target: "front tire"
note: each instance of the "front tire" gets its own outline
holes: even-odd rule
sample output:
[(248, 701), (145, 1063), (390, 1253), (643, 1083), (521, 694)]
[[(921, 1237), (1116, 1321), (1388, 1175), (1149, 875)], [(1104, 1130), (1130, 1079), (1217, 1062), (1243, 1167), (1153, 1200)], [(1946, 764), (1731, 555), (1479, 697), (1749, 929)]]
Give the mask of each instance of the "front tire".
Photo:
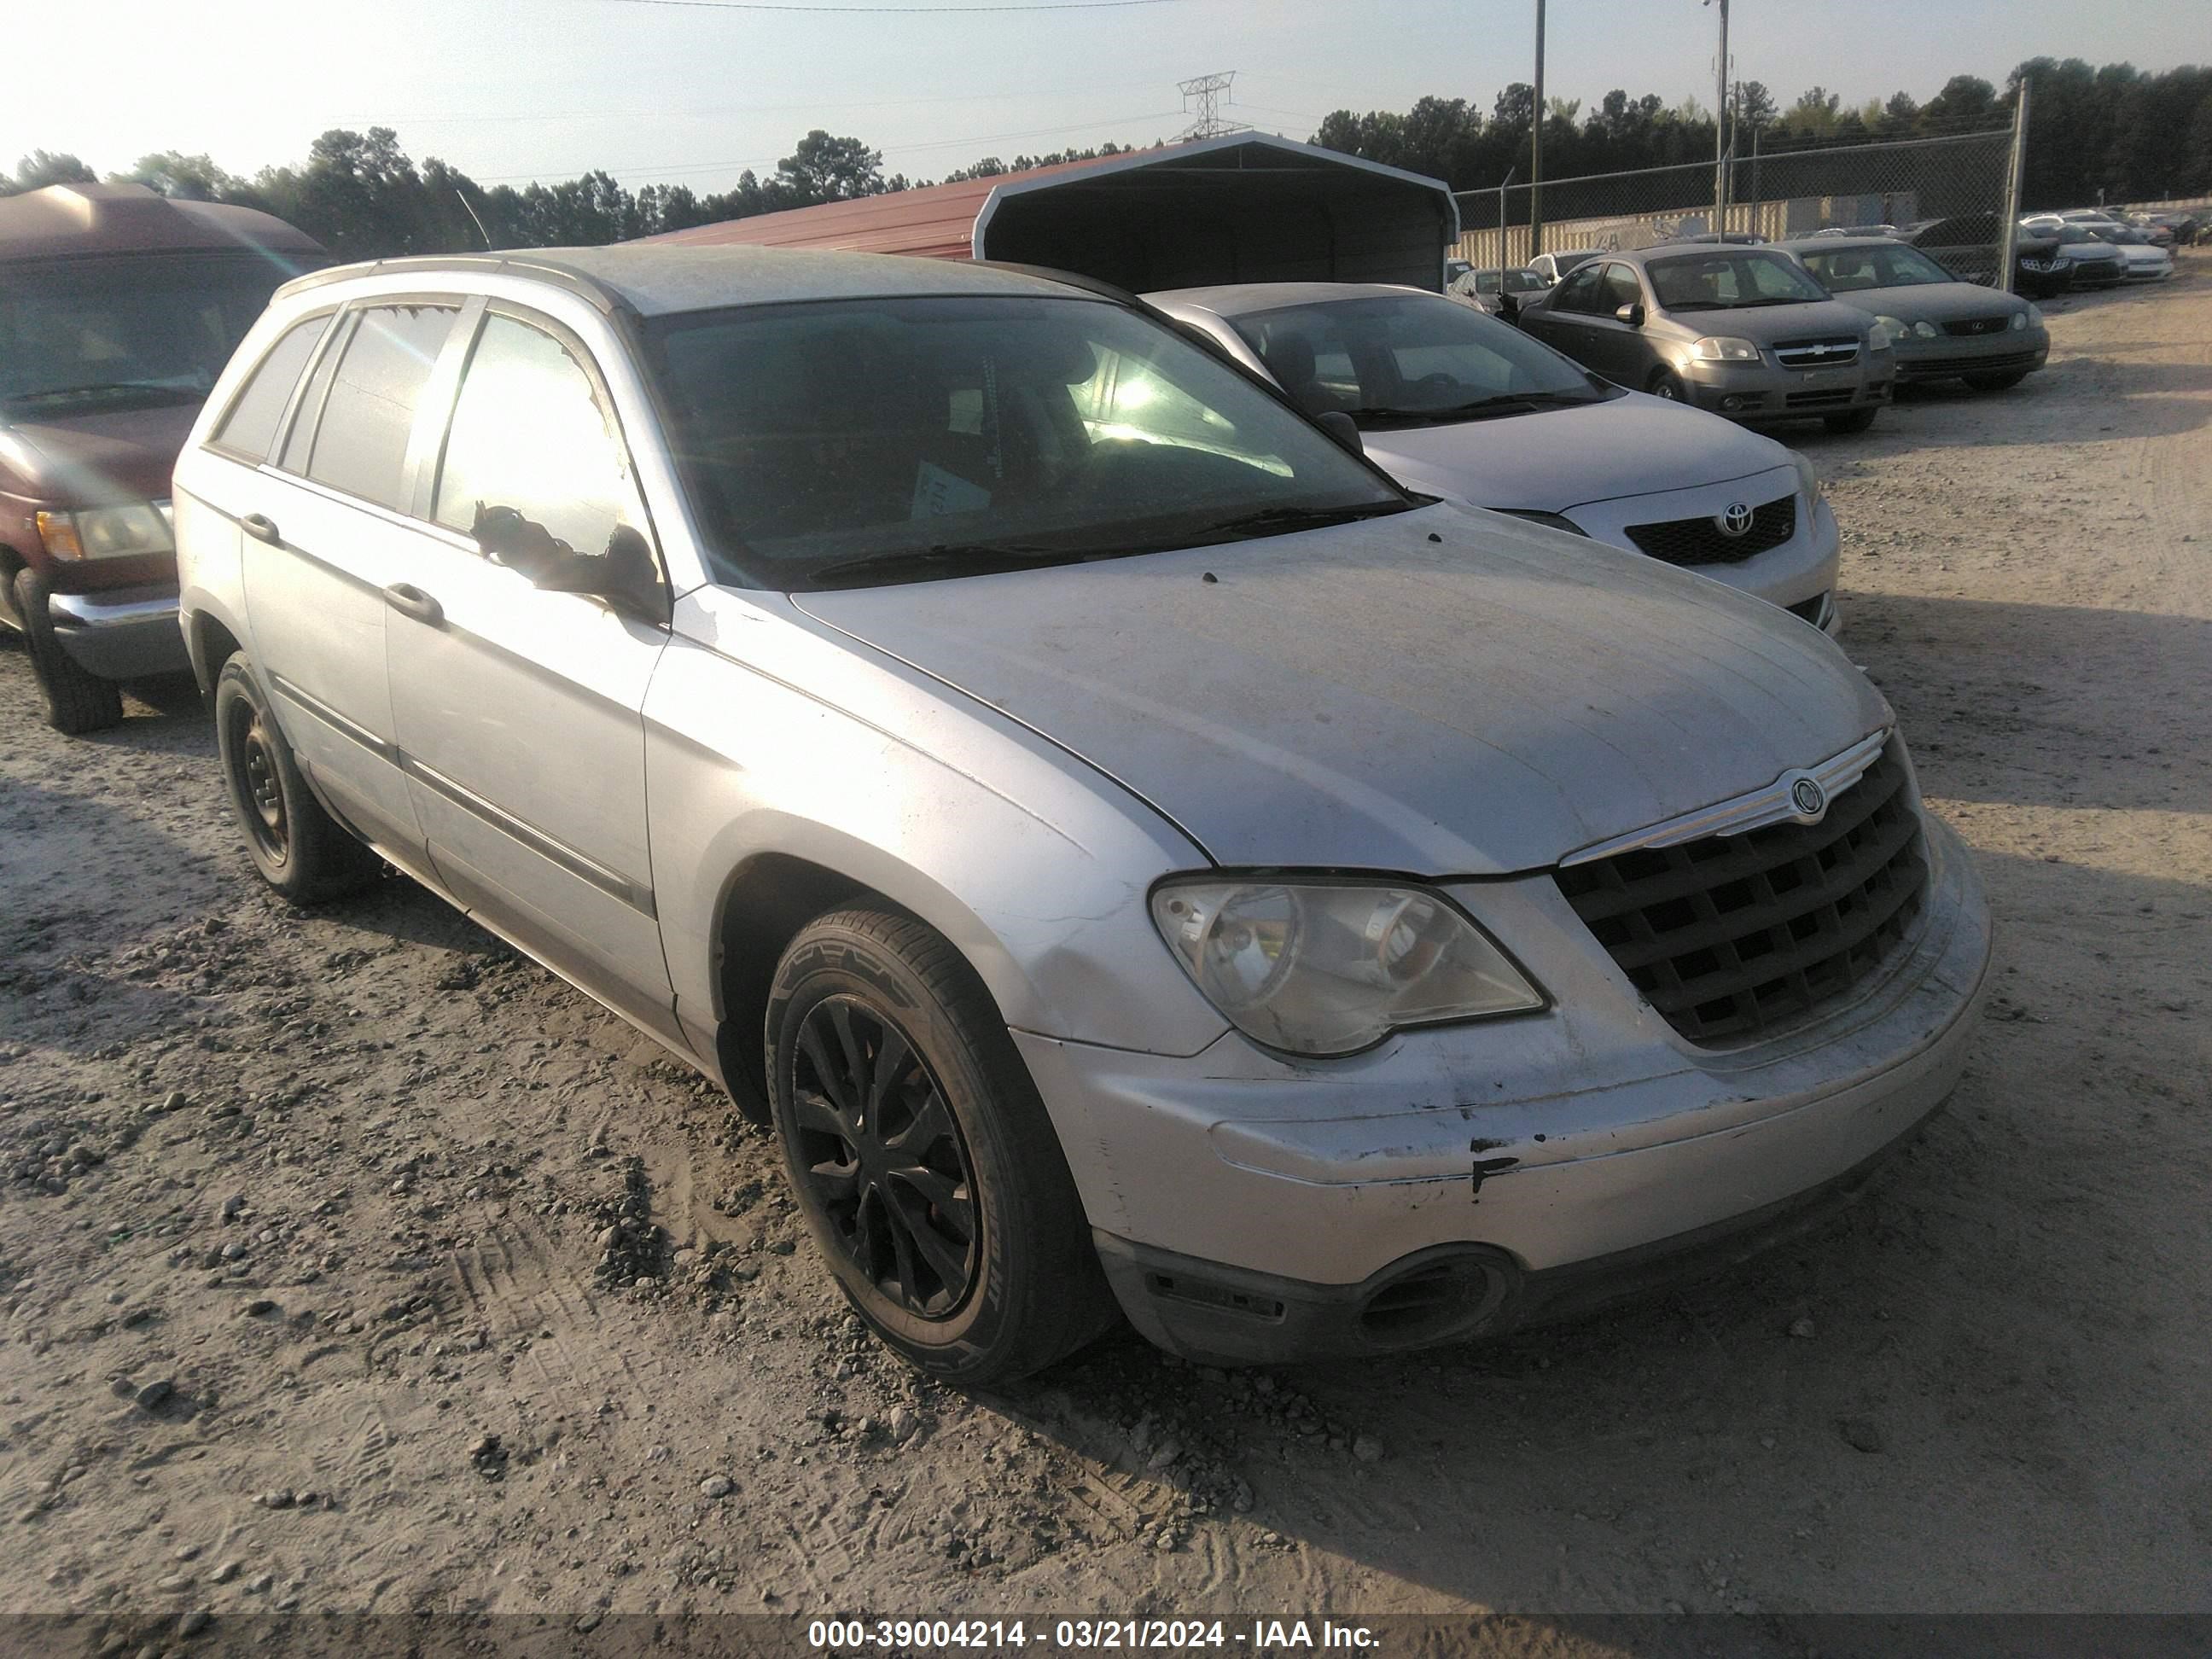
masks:
[(844, 1296), (878, 1338), (922, 1371), (952, 1383), (976, 1388), (1014, 1380), (1048, 1365), (1103, 1333), (1115, 1316), (1075, 1188), (1046, 1110), (983, 984), (950, 943), (919, 921), (884, 911), (854, 908), (823, 915), (799, 933), (778, 965), (765, 1018), (772, 1114), (795, 1198)]
[(1686, 404), (1691, 401), (1686, 386), (1674, 371), (1662, 368), (1653, 376), (1647, 388), (1650, 395), (1667, 400)]
[(46, 591), (31, 569), (18, 572), (13, 587), (14, 605), (24, 633), (27, 652), (42, 697), (46, 721), (54, 730), (68, 735), (80, 735), (116, 726), (124, 719), (121, 690), (116, 683), (89, 673), (68, 655), (56, 638), (47, 613)]
[(308, 788), (287, 741), (272, 716), (244, 652), (229, 657), (217, 678), (214, 704), (220, 763), (231, 804), (255, 867), (270, 885), (296, 905), (322, 903), (358, 892), (379, 878), (382, 861), (331, 817)]
[(1878, 407), (1868, 407), (1823, 416), (1823, 424), (1829, 432), (1839, 434), (1856, 434), (1865, 432), (1873, 425), (1880, 411)]

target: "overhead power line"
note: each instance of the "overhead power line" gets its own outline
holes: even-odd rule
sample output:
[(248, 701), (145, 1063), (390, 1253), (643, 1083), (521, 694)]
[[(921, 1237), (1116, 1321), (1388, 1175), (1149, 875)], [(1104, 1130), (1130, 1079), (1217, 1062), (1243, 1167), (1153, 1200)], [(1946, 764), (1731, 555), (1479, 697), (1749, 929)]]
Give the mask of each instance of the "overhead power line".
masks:
[(1182, 3), (1184, 0), (1063, 0), (1045, 3), (881, 5), (775, 3), (769, 0), (604, 0), (605, 3), (662, 6), (684, 9), (809, 15), (966, 15), (996, 13), (1033, 13), (1101, 10)]

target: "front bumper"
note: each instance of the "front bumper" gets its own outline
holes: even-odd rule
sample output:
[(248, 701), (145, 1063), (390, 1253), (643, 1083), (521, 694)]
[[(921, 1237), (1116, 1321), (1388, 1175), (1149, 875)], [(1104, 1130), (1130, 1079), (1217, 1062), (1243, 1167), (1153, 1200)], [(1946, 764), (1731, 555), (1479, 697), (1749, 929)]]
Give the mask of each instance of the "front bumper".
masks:
[(1915, 383), (1979, 375), (2033, 372), (2046, 366), (2050, 341), (2046, 329), (2032, 326), (2020, 331), (2007, 330), (1986, 335), (1917, 340), (1898, 350), (1897, 376), (1900, 383)]
[(190, 664), (179, 622), (179, 587), (172, 582), (91, 592), (48, 592), (46, 605), (55, 642), (85, 672), (106, 679), (126, 679), (188, 671)]
[(1503, 1329), (1529, 1316), (1566, 1280), (1606, 1288), (1612, 1270), (1784, 1214), (1877, 1159), (1941, 1105), (1961, 1073), (1988, 964), (1987, 904), (1965, 851), (1946, 828), (1928, 823), (1931, 890), (1917, 932), (1843, 1006), (1741, 1050), (1699, 1049), (1680, 1038), (1638, 996), (1544, 874), (1454, 890), (1555, 996), (1545, 1015), (1400, 1035), (1369, 1054), (1304, 1064), (1264, 1053), (1233, 1033), (1185, 1060), (1015, 1035), (1056, 1121), (1111, 1278), (1133, 1321), (1157, 1342), (1194, 1354), (1253, 1360), (1407, 1347)]
[(1793, 369), (1782, 367), (1764, 352), (1759, 362), (1719, 362), (1692, 359), (1678, 370), (1695, 406), (1740, 421), (1758, 422), (1818, 418), (1887, 405), (1892, 399), (1895, 374), (1894, 353), (1887, 349), (1863, 353), (1856, 362), (1834, 368)]

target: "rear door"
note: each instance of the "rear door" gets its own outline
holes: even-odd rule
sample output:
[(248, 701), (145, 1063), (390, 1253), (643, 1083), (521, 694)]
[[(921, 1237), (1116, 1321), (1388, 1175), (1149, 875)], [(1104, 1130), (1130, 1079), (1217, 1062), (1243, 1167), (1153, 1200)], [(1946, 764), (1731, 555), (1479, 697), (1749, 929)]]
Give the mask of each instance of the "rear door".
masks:
[(601, 554), (618, 525), (651, 536), (611, 399), (585, 346), (555, 321), (496, 300), (471, 323), (471, 339), (441, 446), (432, 438), (416, 491), (417, 524), (386, 572), (399, 599), (386, 614), (386, 643), (396, 735), (429, 858), (448, 890), (556, 968), (579, 979), (641, 1023), (680, 1042), (655, 911), (646, 812), (642, 702), (668, 635), (665, 628), (588, 594), (540, 590), (520, 572), (486, 559), (471, 532), (480, 508), (510, 507), (580, 554)]
[(456, 299), (429, 296), (367, 301), (341, 315), (301, 391), (281, 450), (253, 491), (259, 507), (240, 518), (243, 575), (254, 661), (292, 747), (335, 806), (363, 833), (400, 856), (419, 855), (422, 842), (397, 752), (385, 654), (386, 588), (399, 580), (416, 469), (416, 421), (460, 311)]

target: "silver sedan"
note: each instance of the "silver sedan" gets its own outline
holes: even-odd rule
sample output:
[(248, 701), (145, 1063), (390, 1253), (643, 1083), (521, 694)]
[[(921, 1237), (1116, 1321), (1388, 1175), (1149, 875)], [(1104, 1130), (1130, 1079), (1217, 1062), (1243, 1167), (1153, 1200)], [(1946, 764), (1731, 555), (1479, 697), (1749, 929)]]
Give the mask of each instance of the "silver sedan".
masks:
[(1310, 414), (1340, 413), (1358, 427), (1366, 454), (1408, 487), (1589, 537), (1707, 576), (1783, 607), (1832, 634), (1838, 628), (1838, 529), (1812, 463), (1773, 440), (1685, 404), (1619, 388), (1510, 325), (1440, 296), (1394, 286), (1267, 283), (1154, 293), (1148, 301), (1280, 387)]

